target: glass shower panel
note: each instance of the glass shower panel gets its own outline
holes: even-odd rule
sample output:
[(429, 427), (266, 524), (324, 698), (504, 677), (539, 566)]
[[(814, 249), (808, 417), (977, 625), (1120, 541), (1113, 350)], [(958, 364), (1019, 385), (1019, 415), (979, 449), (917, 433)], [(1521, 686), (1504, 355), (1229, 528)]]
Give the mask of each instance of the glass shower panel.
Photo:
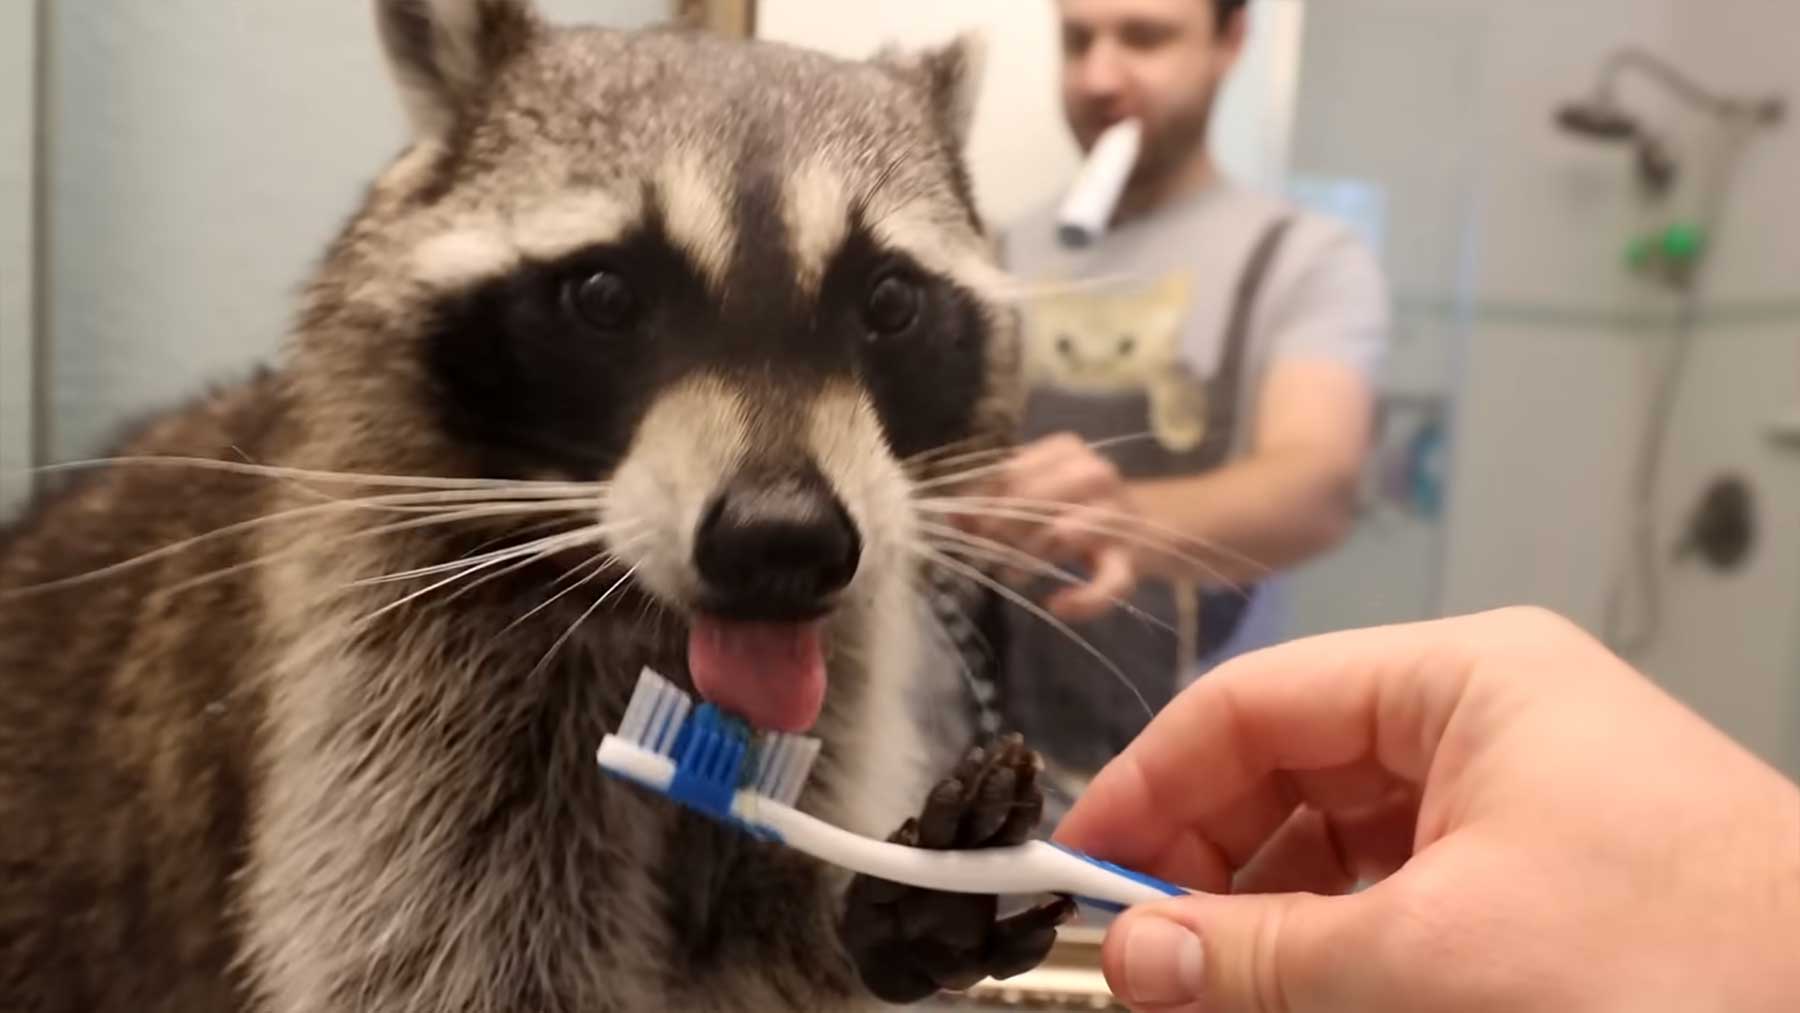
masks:
[(1445, 492), (1472, 280), (1480, 127), (1476, 116), (1485, 30), (1480, 14), (1470, 8), (1425, 0), (1327, 0), (1307, 4), (1292, 158), (1291, 195), (1302, 203), (1344, 219), (1376, 249), (1393, 291), (1395, 311), (1389, 358), (1382, 375), (1376, 448), (1365, 476), (1359, 525), (1343, 548), (1296, 573), (1290, 629), (1294, 635), (1436, 615), (1445, 545)]

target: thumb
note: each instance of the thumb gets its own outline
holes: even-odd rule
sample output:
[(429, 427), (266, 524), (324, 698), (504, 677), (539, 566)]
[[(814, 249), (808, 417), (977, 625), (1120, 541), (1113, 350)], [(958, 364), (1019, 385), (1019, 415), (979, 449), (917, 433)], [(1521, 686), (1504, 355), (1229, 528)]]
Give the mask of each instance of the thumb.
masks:
[[(1121, 916), (1107, 933), (1102, 956), (1104, 973), (1111, 989), (1135, 1009), (1169, 1013), (1176, 1011), (1287, 1013), (1314, 1013), (1313, 997), (1336, 997), (1340, 1003), (1352, 984), (1336, 980), (1356, 965), (1354, 945), (1342, 930), (1360, 898), (1289, 895), (1197, 895), (1134, 909)], [(1353, 1013), (1355, 1006), (1333, 1006), (1333, 1012)]]

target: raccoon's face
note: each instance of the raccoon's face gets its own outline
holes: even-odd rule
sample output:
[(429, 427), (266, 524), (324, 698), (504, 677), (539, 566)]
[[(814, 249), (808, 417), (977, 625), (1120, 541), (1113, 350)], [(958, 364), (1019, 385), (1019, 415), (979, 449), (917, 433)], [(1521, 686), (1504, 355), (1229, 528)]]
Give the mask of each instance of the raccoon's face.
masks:
[(988, 294), (996, 280), (958, 156), (972, 86), (967, 48), (852, 64), (797, 50), (674, 32), (635, 34), (547, 28), (519, 0), (378, 0), (379, 22), (420, 137), (383, 177), (328, 261), (302, 332), (300, 381), (344, 435), (416, 455), (410, 466), (606, 482), (595, 508), (617, 556), (641, 588), (690, 621), (689, 666), (699, 692), (764, 727), (800, 731), (816, 720), (825, 690), (823, 621), (884, 583), (913, 578), (912, 457), (951, 444), (1003, 443), (1019, 407), (1013, 315)]

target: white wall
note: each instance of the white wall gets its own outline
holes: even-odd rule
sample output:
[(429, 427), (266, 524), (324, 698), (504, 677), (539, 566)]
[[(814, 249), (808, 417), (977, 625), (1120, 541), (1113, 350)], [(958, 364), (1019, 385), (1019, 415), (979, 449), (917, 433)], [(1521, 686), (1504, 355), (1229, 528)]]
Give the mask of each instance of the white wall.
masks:
[[(757, 36), (810, 47), (853, 59), (866, 58), (888, 42), (913, 48), (940, 44), (969, 29), (981, 31), (987, 40), (987, 61), (968, 155), (980, 210), (989, 221), (1000, 227), (1030, 209), (1054, 199), (1080, 160), (1061, 114), (1058, 78), (1061, 51), (1054, 5), (1048, 0), (916, 0), (907, 4), (845, 2), (841, 0), (758, 0)], [(1229, 171), (1253, 183), (1277, 184), (1285, 172), (1302, 5), (1299, 0), (1257, 0), (1250, 46), (1233, 84), (1221, 98), (1213, 133), (1214, 150)]]
[[(1401, 454), (1421, 417), (1453, 410), (1468, 328), (1456, 311), (1474, 297), (1469, 255), (1481, 169), (1483, 71), (1489, 45), (1489, 26), (1471, 7), (1428, 0), (1353, 0), (1311, 4), (1306, 18), (1293, 147), (1293, 169), (1305, 180), (1357, 187), (1373, 196), (1378, 234), (1372, 240), (1400, 305), (1381, 384), (1392, 427), (1382, 434), (1377, 456)], [(1369, 509), (1344, 547), (1301, 568), (1293, 582), (1292, 635), (1415, 619), (1436, 610), (1447, 544), (1443, 525), (1396, 508), (1371, 492)]]
[(979, 208), (988, 221), (1000, 225), (1054, 197), (1062, 180), (1072, 172), (1079, 157), (1061, 117), (1056, 76), (1060, 50), (1052, 5), (1046, 0), (918, 0), (905, 4), (844, 2), (840, 0), (758, 0), (756, 33), (759, 37), (818, 49), (851, 59), (867, 58), (888, 43), (917, 48), (943, 44), (965, 30), (982, 30), (986, 43), (986, 63), (968, 155)]
[[(63, 460), (101, 450), (120, 421), (188, 396), (204, 381), (234, 378), (277, 348), (309, 264), (348, 214), (366, 181), (404, 142), (404, 124), (379, 54), (368, 2), (295, 3), (289, 0), (123, 0), (53, 0), (49, 5), (49, 284), (51, 456)], [(553, 18), (633, 25), (665, 16), (665, 0), (555, 0), (542, 5)]]
[(20, 2), (0, 6), (0, 519), (6, 516), (28, 490), (32, 440), (34, 245), (35, 146), (36, 4)]

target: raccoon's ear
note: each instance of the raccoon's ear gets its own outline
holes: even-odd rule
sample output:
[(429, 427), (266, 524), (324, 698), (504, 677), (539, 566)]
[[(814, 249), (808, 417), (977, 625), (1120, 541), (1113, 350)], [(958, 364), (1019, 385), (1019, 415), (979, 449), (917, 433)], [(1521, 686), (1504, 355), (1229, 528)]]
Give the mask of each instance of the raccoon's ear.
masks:
[(524, 48), (539, 25), (530, 0), (373, 0), (380, 37), (416, 133), (422, 137), (439, 137), (449, 131), (464, 108), (482, 91), (502, 65)]
[(883, 48), (875, 57), (876, 62), (892, 67), (921, 84), (939, 122), (959, 151), (966, 146), (974, 119), (985, 59), (986, 43), (984, 33), (971, 29), (943, 46), (912, 52), (903, 52), (891, 45)]

